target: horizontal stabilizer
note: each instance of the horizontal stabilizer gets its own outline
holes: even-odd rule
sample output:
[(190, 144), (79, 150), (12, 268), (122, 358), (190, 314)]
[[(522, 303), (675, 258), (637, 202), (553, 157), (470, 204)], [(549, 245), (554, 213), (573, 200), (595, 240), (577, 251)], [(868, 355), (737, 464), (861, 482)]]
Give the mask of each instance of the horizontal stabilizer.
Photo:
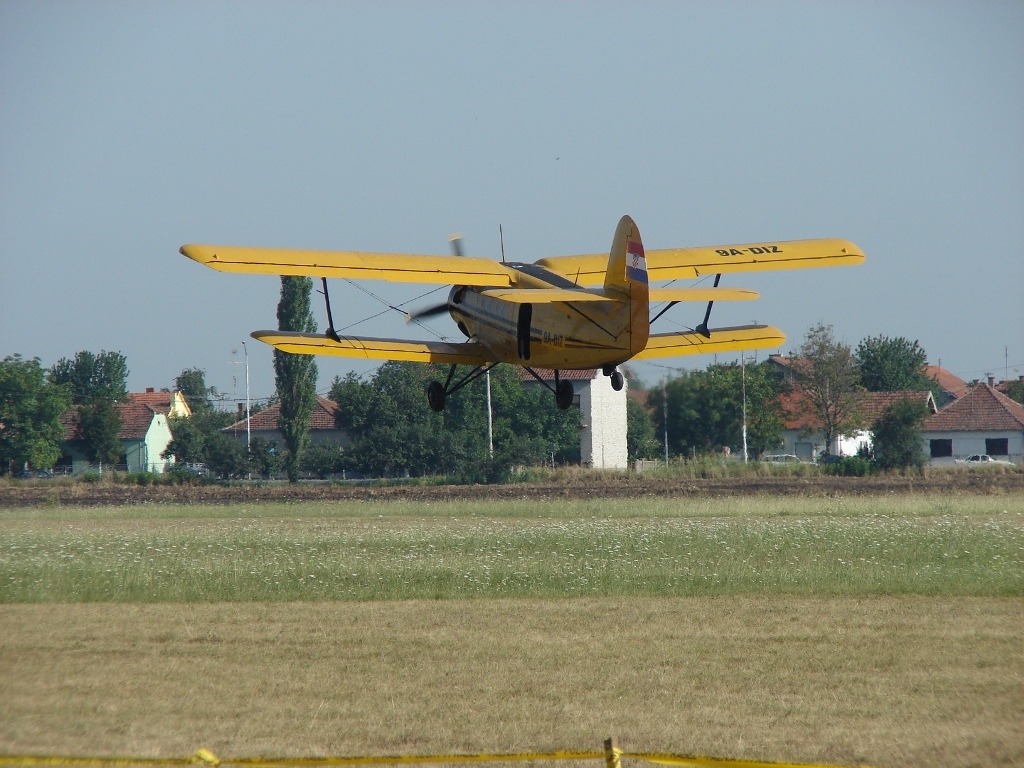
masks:
[(617, 293), (607, 293), (602, 289), (593, 290), (577, 289), (544, 288), (538, 289), (513, 289), (497, 288), (485, 290), (480, 292), (485, 296), (521, 303), (541, 303), (615, 301), (622, 302), (627, 300), (628, 296)]
[(227, 272), (377, 280), (424, 283), (488, 286), (510, 286), (515, 273), (491, 259), (465, 257), (345, 251), (322, 251), (190, 244), (180, 247), (181, 254), (216, 270)]
[(295, 354), (328, 355), (366, 359), (410, 361), (414, 362), (477, 365), (485, 364), (490, 358), (482, 345), (472, 342), (455, 343), (416, 341), (362, 337), (341, 337), (339, 341), (335, 341), (321, 334), (279, 331), (254, 331), (251, 336), (284, 352)]
[(751, 349), (778, 348), (785, 342), (785, 335), (776, 327), (759, 325), (711, 329), (708, 337), (698, 332), (651, 335), (644, 350), (634, 356), (635, 360), (696, 354), (721, 353)]

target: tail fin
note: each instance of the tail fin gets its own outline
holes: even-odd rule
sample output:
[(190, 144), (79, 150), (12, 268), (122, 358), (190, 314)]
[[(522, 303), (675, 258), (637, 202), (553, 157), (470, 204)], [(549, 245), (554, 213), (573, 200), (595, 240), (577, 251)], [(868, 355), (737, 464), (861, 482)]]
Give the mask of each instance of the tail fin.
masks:
[(627, 294), (630, 300), (630, 319), (628, 328), (630, 356), (636, 355), (646, 347), (649, 335), (649, 295), (648, 276), (644, 249), (638, 229), (629, 215), (622, 217), (617, 227), (610, 252), (604, 284), (605, 289)]

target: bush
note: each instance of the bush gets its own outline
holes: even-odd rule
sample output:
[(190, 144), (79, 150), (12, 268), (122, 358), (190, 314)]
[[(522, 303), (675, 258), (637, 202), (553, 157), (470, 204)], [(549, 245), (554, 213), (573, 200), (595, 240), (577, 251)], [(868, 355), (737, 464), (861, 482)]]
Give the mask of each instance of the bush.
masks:
[(194, 471), (183, 464), (176, 464), (167, 469), (159, 478), (160, 483), (170, 485), (197, 485), (202, 483), (203, 479)]
[(823, 465), (824, 471), (828, 474), (837, 476), (856, 477), (862, 477), (871, 473), (872, 467), (872, 463), (870, 459), (865, 456), (853, 456), (843, 457), (837, 461)]

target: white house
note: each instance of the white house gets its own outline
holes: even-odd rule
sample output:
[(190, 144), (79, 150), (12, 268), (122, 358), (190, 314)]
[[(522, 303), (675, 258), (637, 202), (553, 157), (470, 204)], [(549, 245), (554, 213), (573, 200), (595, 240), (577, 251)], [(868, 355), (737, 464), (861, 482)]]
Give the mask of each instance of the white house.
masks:
[[(173, 459), (161, 458), (161, 453), (166, 450), (172, 439), (167, 412), (161, 412), (159, 402), (156, 408), (146, 402), (146, 394), (156, 394), (173, 403), (173, 395), (179, 393), (154, 393), (150, 390), (145, 393), (130, 393), (128, 402), (118, 404), (117, 409), (122, 423), (118, 434), (121, 444), (121, 455), (117, 464), (111, 468), (131, 472), (149, 472), (162, 473)], [(74, 407), (60, 418), (65, 430), (63, 455), (57, 464), (71, 467), (72, 473), (76, 474), (100, 468), (89, 462), (80, 444), (78, 408)]]
[[(276, 404), (251, 415), (247, 423), (240, 403), (239, 420), (221, 431), (245, 443), (247, 438), (264, 440), (271, 444), (284, 444), (284, 439), (279, 424), (281, 405)], [(314, 445), (326, 442), (335, 442), (345, 447), (351, 443), (348, 433), (337, 425), (337, 414), (340, 407), (334, 402), (318, 395), (309, 419), (310, 444)]]
[(925, 454), (932, 465), (952, 464), (957, 460), (975, 454), (988, 454), (998, 459), (1024, 463), (1024, 406), (1003, 394), (987, 383), (977, 383), (965, 393), (925, 421), (922, 430)]
[(802, 405), (802, 393), (796, 389), (782, 398), (784, 412), (786, 413), (781, 452), (795, 455), (805, 461), (816, 461), (821, 454), (828, 453), (834, 456), (853, 456), (862, 450), (871, 451), (873, 442), (870, 426), (886, 409), (903, 399), (920, 400), (932, 415), (937, 411), (931, 391), (863, 392), (858, 399), (857, 410), (862, 426), (848, 434), (835, 435), (830, 446), (825, 445), (820, 421), (808, 415)]
[[(595, 369), (559, 371), (560, 378), (571, 381), (575, 389), (574, 404), (579, 406), (581, 413), (580, 436), (581, 463), (585, 466), (604, 469), (626, 469), (628, 465), (627, 444), (627, 403), (626, 398), (628, 382), (617, 392), (611, 387), (611, 379)], [(553, 371), (537, 368), (536, 373), (547, 382), (554, 383)], [(523, 371), (523, 380), (525, 384), (536, 381)]]

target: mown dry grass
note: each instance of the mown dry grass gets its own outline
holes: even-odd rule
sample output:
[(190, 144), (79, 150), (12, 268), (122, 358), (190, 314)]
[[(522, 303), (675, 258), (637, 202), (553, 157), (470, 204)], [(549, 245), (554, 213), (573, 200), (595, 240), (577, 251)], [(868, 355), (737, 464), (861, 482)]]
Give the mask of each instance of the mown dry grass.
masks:
[(888, 766), (1024, 765), (1024, 496), (1009, 494), (947, 497), (668, 499), (558, 502), (371, 503), (0, 510), (0, 753), (187, 755), (204, 746), (223, 756), (430, 753), (598, 748), (603, 738), (615, 734), (625, 749), (679, 751), (776, 760)]
[(683, 751), (765, 759), (886, 766), (1021, 765), (1024, 761), (1024, 667), (1020, 598), (764, 598), (754, 597), (539, 600), (409, 601), (362, 603), (4, 605), (0, 609), (0, 752), (15, 753), (186, 755), (205, 745), (219, 755), (292, 754), (431, 753), (599, 748), (601, 738), (615, 734), (626, 749)]

